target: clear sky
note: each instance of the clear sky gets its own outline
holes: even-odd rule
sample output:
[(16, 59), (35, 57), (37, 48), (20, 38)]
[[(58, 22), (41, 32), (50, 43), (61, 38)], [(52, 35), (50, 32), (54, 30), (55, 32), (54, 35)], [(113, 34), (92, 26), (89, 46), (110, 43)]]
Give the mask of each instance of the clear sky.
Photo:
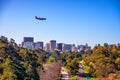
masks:
[[(44, 41), (45, 43), (50, 41), (51, 40), (57, 40), (57, 42), (69, 43), (78, 45), (79, 44), (83, 44), (87, 43), (92, 46), (93, 46), (99, 43), (102, 44), (107, 42), (108, 43), (120, 43), (120, 1), (118, 0), (0, 0), (0, 35), (6, 36), (6, 37), (15, 39), (16, 43), (20, 43), (24, 40), (23, 39), (24, 36), (29, 37), (34, 37), (34, 41)], [(35, 16), (47, 18), (47, 20), (45, 21), (40, 21), (35, 19)]]

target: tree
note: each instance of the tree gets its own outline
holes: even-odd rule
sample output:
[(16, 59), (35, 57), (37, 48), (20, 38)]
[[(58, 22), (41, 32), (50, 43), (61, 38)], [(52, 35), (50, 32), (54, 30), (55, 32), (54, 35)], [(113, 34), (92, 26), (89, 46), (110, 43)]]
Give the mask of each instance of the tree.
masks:
[(120, 69), (120, 57), (118, 57), (115, 61), (115, 62), (117, 65), (117, 69)]
[(120, 71), (120, 66), (119, 62), (120, 64), (120, 58), (119, 60), (120, 55), (119, 53), (119, 49), (118, 47), (114, 45), (110, 46), (108, 44), (104, 44), (104, 46), (99, 45), (94, 47), (92, 51), (92, 54), (88, 56), (87, 55), (84, 59), (85, 64), (89, 66), (90, 67), (89, 71), (92, 76), (99, 77), (99, 78), (102, 77), (107, 77), (111, 74), (113, 73), (117, 74), (119, 73), (116, 73)]

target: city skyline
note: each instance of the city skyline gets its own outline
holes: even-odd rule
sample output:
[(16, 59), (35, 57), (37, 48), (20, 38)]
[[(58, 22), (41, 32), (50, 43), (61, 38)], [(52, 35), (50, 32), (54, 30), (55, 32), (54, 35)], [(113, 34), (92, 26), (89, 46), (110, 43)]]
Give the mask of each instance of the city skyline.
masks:
[[(97, 44), (105, 44), (103, 43), (115, 44), (120, 43), (120, 31), (119, 33), (120, 27), (120, 2), (116, 0), (89, 0), (84, 0), (86, 1), (80, 0), (40, 0), (32, 1), (34, 0), (29, 1), (25, 0), (26, 1), (16, 0), (1, 0), (0, 3), (1, 7), (0, 12), (0, 35), (15, 39), (15, 41), (19, 44), (21, 43), (24, 36), (33, 37), (35, 38), (35, 42), (39, 41), (43, 41), (46, 43), (51, 40), (55, 40), (58, 42), (69, 43), (73, 43), (77, 45), (82, 44), (88, 43), (89, 45), (93, 47)], [(47, 19), (46, 21), (39, 21), (34, 18), (35, 16), (48, 18)]]
[(23, 47), (27, 49), (31, 49), (34, 50), (39, 48), (45, 50), (45, 51), (49, 51), (53, 52), (54, 50), (63, 51), (70, 51), (75, 52), (83, 50), (85, 51), (86, 50), (90, 50), (91, 48), (91, 46), (88, 46), (87, 42), (85, 45), (78, 44), (80, 45), (76, 45), (72, 43), (73, 44), (63, 43), (58, 42), (55, 40), (51, 40), (47, 43), (44, 45), (44, 42), (40, 41), (36, 42), (34, 42), (34, 37), (24, 37), (22, 42), (20, 42), (22, 43), (18, 45), (21, 47)]

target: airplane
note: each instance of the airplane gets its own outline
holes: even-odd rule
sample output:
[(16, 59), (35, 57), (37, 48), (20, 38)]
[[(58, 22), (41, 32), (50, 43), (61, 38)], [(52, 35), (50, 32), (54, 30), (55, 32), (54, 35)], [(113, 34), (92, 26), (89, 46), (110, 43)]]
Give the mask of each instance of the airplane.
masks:
[(46, 18), (42, 18), (35, 16), (35, 19), (40, 20), (46, 20)]

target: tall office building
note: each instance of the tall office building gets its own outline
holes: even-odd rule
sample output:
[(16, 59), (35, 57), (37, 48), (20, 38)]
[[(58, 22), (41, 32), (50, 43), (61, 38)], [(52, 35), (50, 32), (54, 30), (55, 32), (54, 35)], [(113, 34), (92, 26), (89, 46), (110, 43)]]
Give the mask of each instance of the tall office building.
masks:
[(23, 42), (34, 42), (34, 38), (32, 37), (24, 37), (23, 40)]
[(56, 48), (56, 40), (51, 40), (50, 43), (50, 51), (54, 51)]
[(78, 45), (77, 47), (80, 52), (82, 50), (87, 51), (91, 49), (91, 46), (88, 46), (88, 44), (84, 44), (86, 45)]
[(41, 48), (39, 49), (43, 49), (43, 44), (44, 46), (43, 42), (38, 42), (34, 43), (34, 48), (36, 49)]
[(77, 48), (79, 51), (84, 50), (85, 49), (85, 45), (78, 45)]
[(34, 38), (32, 37), (24, 37), (23, 39), (22, 46), (25, 48), (30, 49), (34, 49)]
[(60, 51), (64, 50), (63, 49), (63, 43), (58, 43), (57, 45), (57, 49)]
[(50, 43), (46, 43), (45, 47), (44, 48), (45, 51), (50, 51)]
[(72, 46), (72, 52), (77, 52), (77, 48), (74, 43)]
[(72, 51), (72, 44), (64, 44), (63, 47), (63, 51)]

